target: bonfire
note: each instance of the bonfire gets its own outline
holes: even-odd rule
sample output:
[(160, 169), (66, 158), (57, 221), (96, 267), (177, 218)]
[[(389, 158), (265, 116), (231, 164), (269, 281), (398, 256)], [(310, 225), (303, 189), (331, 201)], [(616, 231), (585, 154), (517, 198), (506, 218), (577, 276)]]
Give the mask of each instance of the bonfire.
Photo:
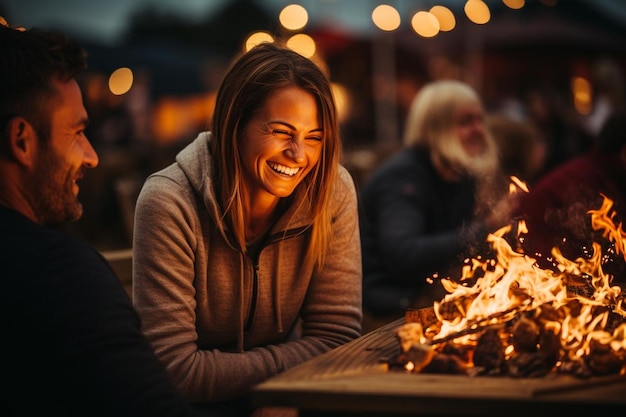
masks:
[[(513, 231), (513, 226), (507, 226), (490, 235), (488, 241), (495, 255), (486, 259), (479, 258), (468, 260), (459, 280), (441, 279), (447, 294), (431, 308), (407, 312), (406, 321), (397, 331), (402, 353), (390, 362), (390, 369), (408, 372), (437, 373), (464, 373), (470, 375), (504, 375), (516, 377), (540, 377), (552, 372), (572, 374), (581, 377), (626, 374), (626, 305), (623, 289), (612, 283), (614, 277), (604, 271), (602, 266), (608, 254), (599, 243), (594, 243), (589, 258), (567, 259), (556, 247), (551, 250), (556, 269), (541, 269), (534, 258), (511, 246), (511, 233), (519, 240), (528, 232), (522, 220)], [(602, 207), (588, 211), (594, 230), (602, 231), (602, 236), (610, 242), (610, 252), (626, 258), (626, 236), (621, 223), (615, 224), (612, 200), (603, 195)]]

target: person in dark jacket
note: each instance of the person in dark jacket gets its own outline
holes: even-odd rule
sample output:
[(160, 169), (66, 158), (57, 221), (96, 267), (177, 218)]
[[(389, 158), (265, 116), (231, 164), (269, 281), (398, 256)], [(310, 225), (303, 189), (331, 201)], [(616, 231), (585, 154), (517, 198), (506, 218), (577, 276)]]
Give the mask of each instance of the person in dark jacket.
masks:
[(2, 24), (0, 29), (0, 120), (2, 131), (0, 146), (0, 259), (3, 295), (0, 305), (0, 325), (3, 331), (2, 354), (3, 362), (2, 414), (8, 416), (192, 416), (194, 412), (177, 391), (140, 330), (140, 320), (123, 288), (111, 268), (98, 251), (87, 244), (61, 232), (57, 226), (80, 218), (84, 210), (78, 199), (79, 183), (87, 170), (98, 166), (98, 156), (85, 135), (88, 118), (76, 77), (86, 66), (86, 54), (80, 46), (59, 32), (14, 29)]
[(401, 317), (407, 309), (431, 306), (445, 294), (437, 278), (459, 278), (464, 258), (483, 248), (488, 233), (506, 224), (509, 218), (506, 181), (500, 175), (496, 143), (485, 125), (485, 112), (477, 92), (467, 84), (452, 79), (428, 83), (417, 93), (408, 115), (404, 135), (404, 148), (376, 169), (365, 182), (360, 192), (360, 229), (362, 246), (364, 331), (370, 330), (395, 317)]

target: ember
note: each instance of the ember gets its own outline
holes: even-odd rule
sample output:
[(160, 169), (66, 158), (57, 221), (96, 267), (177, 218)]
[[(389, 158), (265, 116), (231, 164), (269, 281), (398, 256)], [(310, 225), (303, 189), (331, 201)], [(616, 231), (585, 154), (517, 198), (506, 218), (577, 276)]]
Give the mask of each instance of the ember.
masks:
[[(626, 373), (626, 305), (622, 287), (612, 284), (613, 276), (604, 272), (602, 266), (607, 256), (600, 244), (594, 242), (589, 258), (566, 259), (556, 247), (551, 254), (557, 267), (555, 270), (541, 269), (535, 259), (512, 247), (506, 237), (515, 234), (513, 241), (523, 239), (525, 224), (521, 221), (516, 231), (508, 226), (489, 236), (488, 241), (496, 254), (488, 259), (471, 259), (465, 266), (460, 281), (445, 279), (441, 281), (448, 294), (431, 308), (407, 312), (406, 323), (396, 332), (403, 352), (390, 362), (390, 369), (428, 373), (464, 373), (470, 375), (506, 375), (516, 377), (540, 377), (554, 371), (585, 377)], [(611, 200), (604, 196), (604, 202), (599, 209), (589, 211), (594, 229), (603, 231), (603, 237), (611, 243), (610, 252), (626, 257), (626, 236), (621, 224), (615, 225)]]

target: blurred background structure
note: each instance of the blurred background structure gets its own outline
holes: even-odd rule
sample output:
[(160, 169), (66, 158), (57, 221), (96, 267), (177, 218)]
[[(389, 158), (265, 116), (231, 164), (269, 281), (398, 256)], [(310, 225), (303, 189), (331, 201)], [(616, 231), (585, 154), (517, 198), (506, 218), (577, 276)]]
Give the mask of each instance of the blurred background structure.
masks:
[(101, 158), (101, 166), (87, 175), (80, 190), (86, 215), (70, 229), (103, 250), (131, 247), (134, 200), (146, 175), (171, 163), (177, 151), (208, 126), (217, 85), (231, 59), (259, 37), (285, 41), (328, 70), (340, 109), (346, 164), (359, 184), (373, 168), (398, 147), (405, 115), (413, 96), (424, 82), (441, 78), (457, 78), (472, 84), (483, 96), (489, 113), (531, 126), (545, 148), (541, 152), (518, 152), (535, 156), (533, 178), (563, 160), (588, 150), (604, 118), (615, 108), (624, 106), (626, 63), (626, 0), (175, 0), (0, 0), (0, 14), (13, 26), (61, 29), (80, 40), (89, 53), (89, 71), (82, 80), (90, 119), (89, 136)]

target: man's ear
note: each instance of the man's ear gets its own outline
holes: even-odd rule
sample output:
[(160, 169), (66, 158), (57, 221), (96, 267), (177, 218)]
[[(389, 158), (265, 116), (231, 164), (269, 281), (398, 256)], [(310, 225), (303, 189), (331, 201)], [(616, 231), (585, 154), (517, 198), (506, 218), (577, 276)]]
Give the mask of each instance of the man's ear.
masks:
[(32, 125), (27, 120), (22, 117), (13, 117), (8, 123), (5, 131), (8, 137), (8, 145), (9, 155), (17, 162), (24, 165), (31, 165), (34, 163), (34, 159), (38, 137)]

